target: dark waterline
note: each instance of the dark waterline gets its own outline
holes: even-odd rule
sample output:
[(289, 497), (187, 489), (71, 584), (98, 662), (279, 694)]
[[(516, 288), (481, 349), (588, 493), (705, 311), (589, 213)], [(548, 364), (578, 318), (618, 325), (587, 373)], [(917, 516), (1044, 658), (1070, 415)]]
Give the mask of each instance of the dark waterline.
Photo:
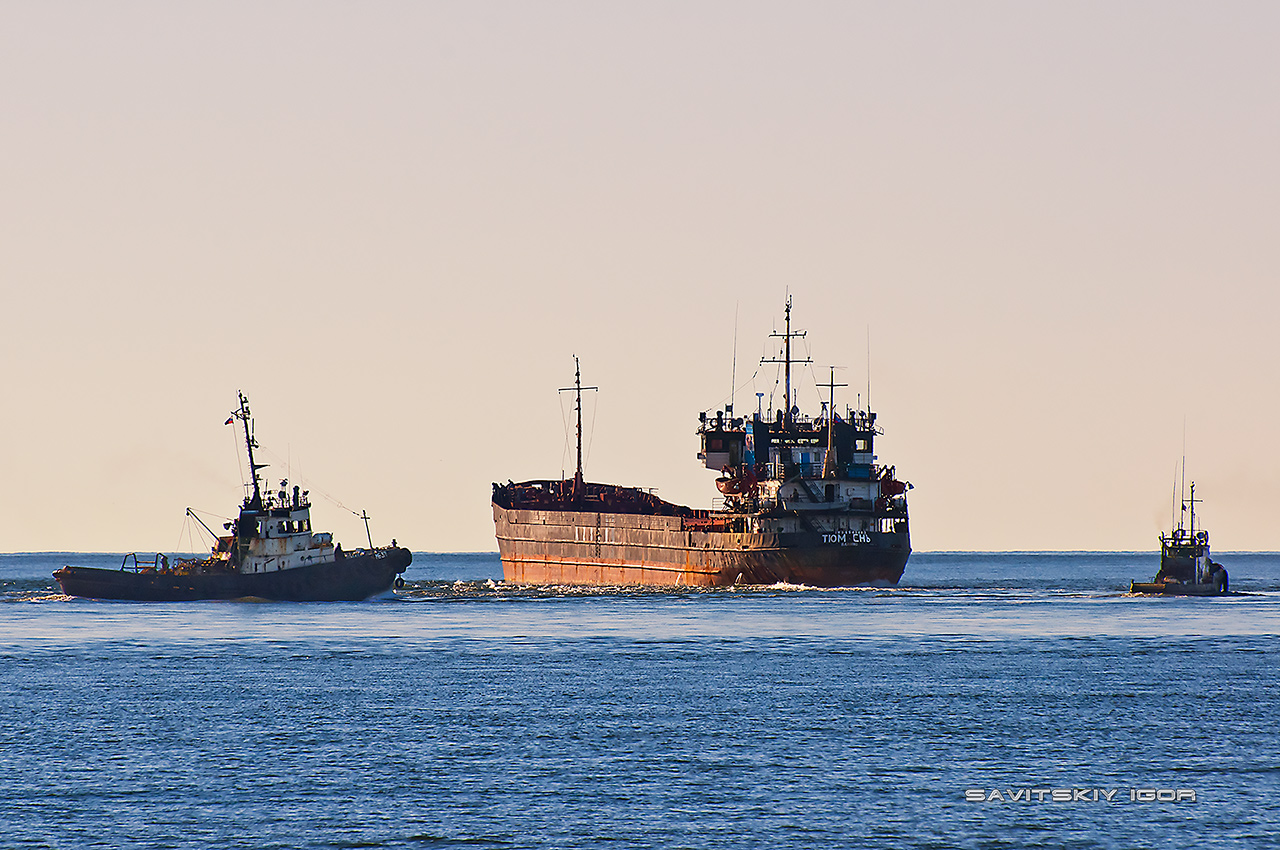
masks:
[[(1259, 846), (1280, 830), (1280, 697), (1276, 696), (1280, 623), (1280, 555), (1221, 555), (1243, 597), (1205, 600), (1131, 598), (1122, 591), (1155, 571), (1153, 553), (916, 554), (899, 589), (819, 590), (786, 587), (676, 592), (505, 587), (496, 555), (417, 554), (402, 593), (360, 604), (184, 603), (157, 605), (65, 599), (47, 575), (64, 562), (119, 566), (120, 555), (0, 555), (0, 708), (0, 799), (5, 800), (5, 847), (790, 847)], [(965, 801), (965, 791), (1093, 788), (1114, 792), (1113, 802)], [(1196, 802), (1131, 802), (1130, 789), (1194, 790)]]

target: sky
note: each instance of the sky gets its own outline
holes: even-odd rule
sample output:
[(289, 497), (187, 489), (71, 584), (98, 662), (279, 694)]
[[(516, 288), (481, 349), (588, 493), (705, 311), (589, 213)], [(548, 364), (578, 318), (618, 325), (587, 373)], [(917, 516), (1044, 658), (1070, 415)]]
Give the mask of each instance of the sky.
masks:
[(716, 476), (698, 463), (697, 416), (731, 400), (742, 413), (778, 387), (768, 333), (780, 329), (788, 294), (807, 358), (797, 399), (811, 413), (834, 365), (841, 407), (871, 403), (884, 430), (877, 455), (909, 482), (915, 550), (1152, 550), (1169, 523), (1183, 461), (1216, 550), (1280, 550), (1276, 323), (1280, 310), (1280, 77), (1275, 68), (1280, 6), (1269, 2), (536, 2), (6, 2), (0, 5), (0, 335), (5, 397), (0, 427), (0, 551), (189, 551), (207, 546), (183, 516), (191, 506), (212, 522), (232, 516), (244, 492), (243, 447), (226, 421), (240, 390), (249, 396), (269, 477), (310, 489), (315, 526), (358, 545), (366, 509), (375, 544), (397, 541), (418, 551), (495, 551), (489, 484), (571, 474), (573, 357), (583, 364), (588, 479), (653, 488), (665, 499), (708, 508)]

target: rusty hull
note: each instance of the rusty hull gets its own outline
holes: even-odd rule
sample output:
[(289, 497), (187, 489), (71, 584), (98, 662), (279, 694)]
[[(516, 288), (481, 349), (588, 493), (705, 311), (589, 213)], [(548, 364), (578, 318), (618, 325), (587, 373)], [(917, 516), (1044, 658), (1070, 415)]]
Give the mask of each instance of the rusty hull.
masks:
[(635, 585), (713, 587), (738, 584), (767, 585), (783, 582), (821, 587), (898, 584), (910, 553), (909, 536), (904, 526), (901, 531), (867, 532), (865, 541), (850, 545), (829, 540), (833, 536), (807, 531), (768, 533), (739, 533), (708, 529), (707, 522), (694, 517), (585, 511), (511, 508), (495, 503), (493, 507), (498, 545), (506, 581), (521, 584), (556, 585)]

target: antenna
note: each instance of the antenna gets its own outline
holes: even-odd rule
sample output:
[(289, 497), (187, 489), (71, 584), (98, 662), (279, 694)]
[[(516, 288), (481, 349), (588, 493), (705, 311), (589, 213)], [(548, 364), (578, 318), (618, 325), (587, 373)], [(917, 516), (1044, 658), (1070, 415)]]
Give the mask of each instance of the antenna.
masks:
[(871, 408), (871, 357), (870, 334), (870, 327), (868, 323), (866, 333), (867, 350), (866, 365), (867, 389), (867, 394), (868, 402), (867, 409), (869, 414)]
[(598, 391), (598, 387), (582, 387), (580, 377), (580, 365), (578, 357), (574, 354), (575, 364), (575, 387), (559, 388), (558, 392), (574, 391), (576, 396), (577, 438), (577, 462), (574, 483), (574, 494), (577, 495), (583, 483), (582, 420), (582, 413), (581, 394), (583, 390)]
[(1179, 494), (1181, 505), (1181, 512), (1178, 525), (1179, 529), (1183, 528), (1183, 515), (1187, 511), (1186, 498), (1186, 478), (1185, 474), (1186, 460), (1186, 418), (1184, 415), (1182, 446), (1181, 471), (1181, 481), (1179, 487)]
[(736, 343), (738, 332), (738, 314), (739, 306), (737, 302), (735, 304), (735, 313), (733, 343), (733, 352), (731, 374), (731, 389), (730, 400), (727, 411), (731, 415), (733, 411), (736, 388)]

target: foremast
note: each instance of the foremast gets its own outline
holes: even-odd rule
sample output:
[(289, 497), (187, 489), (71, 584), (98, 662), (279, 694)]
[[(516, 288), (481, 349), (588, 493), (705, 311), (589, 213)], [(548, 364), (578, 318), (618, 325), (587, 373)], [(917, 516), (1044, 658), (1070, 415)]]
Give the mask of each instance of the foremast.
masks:
[(252, 433), (252, 420), (247, 398), (242, 391), (238, 391), (239, 408), (232, 413), (232, 417), (241, 420), (243, 427), (252, 483), (253, 493), (251, 497), (246, 497), (244, 507), (256, 511), (262, 510), (263, 504), (259, 479), (258, 470), (267, 466), (266, 464), (259, 465), (255, 463), (254, 450), (258, 445)]
[(581, 383), (581, 375), (579, 358), (574, 354), (575, 366), (575, 383), (573, 387), (559, 388), (559, 392), (575, 392), (576, 428), (576, 467), (572, 490), (573, 499), (577, 499), (584, 491), (582, 438), (583, 434), (582, 417), (582, 391), (598, 391), (598, 387), (583, 387)]

